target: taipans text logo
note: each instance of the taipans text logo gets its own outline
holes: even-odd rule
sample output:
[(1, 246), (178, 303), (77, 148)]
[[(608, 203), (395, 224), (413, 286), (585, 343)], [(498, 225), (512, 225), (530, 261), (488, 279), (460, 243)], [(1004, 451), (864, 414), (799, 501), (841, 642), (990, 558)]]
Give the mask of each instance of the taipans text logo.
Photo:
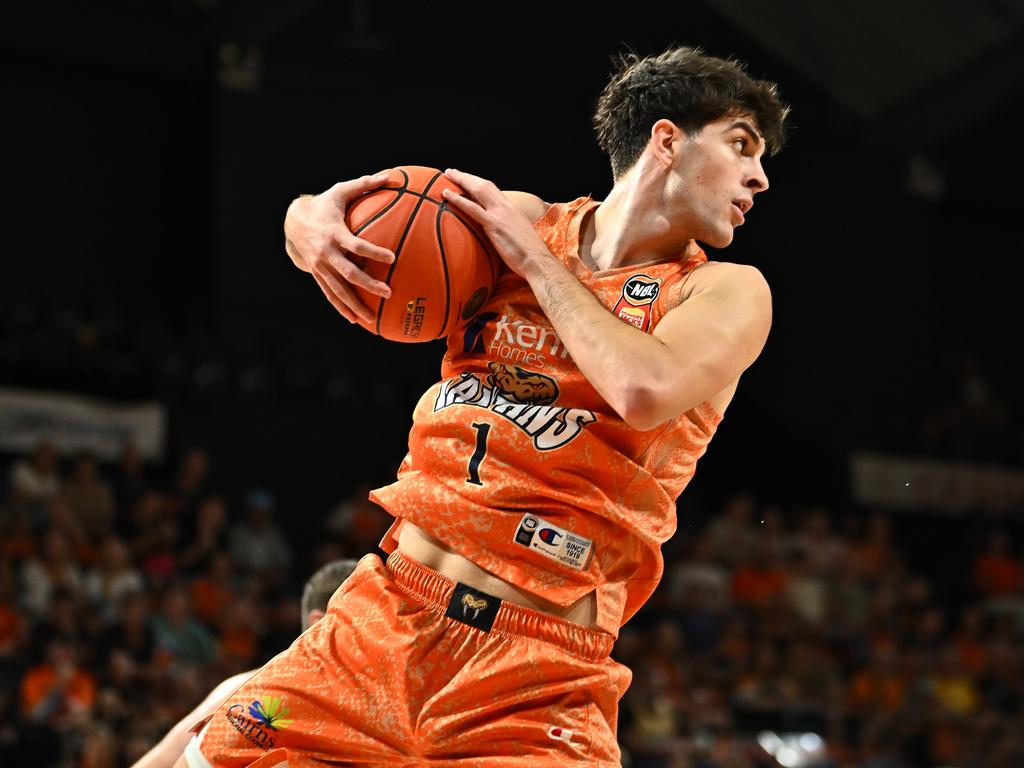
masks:
[[(499, 359), (515, 364), (521, 364), (541, 368), (545, 367), (549, 356), (565, 359), (571, 359), (568, 351), (552, 328), (528, 324), (518, 319), (511, 319), (507, 313), (498, 318), (498, 313), (488, 312), (477, 316), (464, 330), (463, 353), (488, 354)], [(484, 333), (490, 323), (496, 320), (494, 334), (485, 345)]]
[(576, 437), (586, 425), (598, 419), (591, 410), (552, 406), (559, 393), (555, 379), (520, 368), (489, 362), (492, 373), (483, 380), (475, 374), (463, 373), (457, 378), (444, 381), (434, 405), (433, 412), (456, 405), (468, 405), (484, 408), (504, 417), (531, 437), (536, 448), (547, 451), (561, 447)]
[(285, 729), (294, 721), (285, 717), (291, 711), (287, 708), (283, 708), (281, 699), (271, 696), (265, 703), (261, 700), (255, 700), (249, 705), (247, 714), (243, 704), (234, 704), (227, 709), (226, 716), (235, 728), (249, 741), (267, 752), (276, 746), (276, 732)]
[(652, 307), (660, 292), (661, 279), (641, 274), (630, 276), (623, 285), (622, 294), (612, 311), (616, 316), (645, 332), (650, 329)]

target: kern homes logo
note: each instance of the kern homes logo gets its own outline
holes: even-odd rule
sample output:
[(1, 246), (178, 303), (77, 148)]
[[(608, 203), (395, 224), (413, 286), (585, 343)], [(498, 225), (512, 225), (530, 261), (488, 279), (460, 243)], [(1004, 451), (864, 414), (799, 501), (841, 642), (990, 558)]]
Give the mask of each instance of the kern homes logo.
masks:
[[(487, 312), (479, 315), (466, 326), (463, 337), (463, 354), (489, 354), (494, 357), (512, 364), (544, 368), (548, 362), (548, 354), (562, 359), (571, 359), (568, 351), (552, 328), (528, 324), (519, 319), (511, 319), (508, 314), (503, 314), (499, 320), (496, 312)], [(492, 322), (496, 320), (494, 334), (485, 347), (484, 333)]]
[(632, 276), (624, 283), (621, 296), (612, 312), (620, 319), (625, 321), (646, 332), (651, 328), (651, 312), (653, 304), (659, 296), (661, 279), (641, 274)]
[(492, 374), (484, 379), (468, 372), (443, 382), (433, 408), (434, 412), (456, 405), (467, 405), (484, 408), (504, 417), (532, 438), (536, 449), (544, 451), (556, 449), (566, 444), (579, 435), (585, 426), (598, 419), (591, 410), (551, 406), (558, 394), (557, 384), (549, 377), (513, 366), (489, 363)]

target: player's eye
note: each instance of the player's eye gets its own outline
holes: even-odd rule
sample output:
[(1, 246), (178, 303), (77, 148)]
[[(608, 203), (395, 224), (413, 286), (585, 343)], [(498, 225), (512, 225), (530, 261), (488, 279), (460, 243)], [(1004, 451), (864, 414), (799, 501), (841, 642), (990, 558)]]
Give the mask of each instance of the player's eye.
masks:
[(748, 143), (747, 139), (742, 137), (738, 137), (732, 142), (733, 146), (737, 148), (741, 153), (745, 150)]

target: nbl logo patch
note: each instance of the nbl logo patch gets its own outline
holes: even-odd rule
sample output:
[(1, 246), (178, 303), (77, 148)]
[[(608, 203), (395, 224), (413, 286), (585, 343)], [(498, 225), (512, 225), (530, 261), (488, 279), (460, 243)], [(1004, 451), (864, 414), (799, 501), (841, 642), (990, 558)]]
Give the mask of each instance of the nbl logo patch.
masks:
[(623, 285), (622, 294), (612, 311), (618, 318), (635, 326), (646, 333), (650, 328), (653, 304), (659, 296), (662, 279), (640, 274), (631, 276)]

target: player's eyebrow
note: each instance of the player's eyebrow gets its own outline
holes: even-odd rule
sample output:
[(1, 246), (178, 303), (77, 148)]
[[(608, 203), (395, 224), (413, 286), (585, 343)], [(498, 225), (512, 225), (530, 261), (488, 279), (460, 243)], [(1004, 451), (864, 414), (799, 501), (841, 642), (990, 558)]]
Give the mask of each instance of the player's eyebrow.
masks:
[(757, 147), (764, 144), (763, 138), (754, 126), (747, 120), (741, 118), (736, 120), (727, 128), (727, 132), (738, 128), (746, 132)]

